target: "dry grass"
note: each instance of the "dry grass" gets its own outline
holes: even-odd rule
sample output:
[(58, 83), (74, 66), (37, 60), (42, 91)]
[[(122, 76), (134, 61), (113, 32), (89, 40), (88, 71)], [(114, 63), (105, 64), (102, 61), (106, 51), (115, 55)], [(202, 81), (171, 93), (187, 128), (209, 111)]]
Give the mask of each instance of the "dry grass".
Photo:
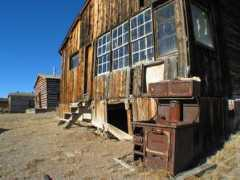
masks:
[(236, 133), (238, 134), (232, 135), (231, 139), (227, 142), (225, 144), (223, 149), (218, 151), (216, 154), (208, 159), (208, 163), (212, 163), (217, 165), (217, 168), (213, 171), (205, 173), (201, 178), (202, 179), (210, 179), (214, 180), (223, 179), (231, 179), (236, 180), (240, 178), (239, 174), (240, 172), (240, 133)]
[[(6, 180), (19, 179), (42, 179), (43, 175), (48, 174), (54, 179), (100, 179), (104, 180), (113, 179), (160, 180), (170, 179), (169, 173), (161, 170), (157, 171), (146, 170), (140, 162), (134, 162), (132, 155), (132, 143), (128, 142), (121, 142), (96, 135), (94, 130), (81, 127), (74, 127), (68, 130), (64, 130), (57, 126), (58, 121), (54, 113), (46, 113), (48, 114), (30, 115), (19, 114), (7, 115), (0, 115), (0, 179)], [(216, 163), (218, 167), (214, 170), (203, 174), (200, 178), (194, 177), (189, 177), (188, 180), (203, 179), (211, 179), (215, 180), (222, 179), (239, 179), (240, 174), (240, 133), (235, 135), (225, 144), (224, 148), (208, 159), (208, 163)], [(119, 158), (137, 170), (133, 172), (129, 171), (113, 161), (113, 158)]]

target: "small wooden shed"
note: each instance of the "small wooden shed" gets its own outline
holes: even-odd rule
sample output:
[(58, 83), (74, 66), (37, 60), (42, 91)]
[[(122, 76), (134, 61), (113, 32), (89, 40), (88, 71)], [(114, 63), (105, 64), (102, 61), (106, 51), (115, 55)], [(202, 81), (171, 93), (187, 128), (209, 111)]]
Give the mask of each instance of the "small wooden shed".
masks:
[(22, 93), (18, 92), (16, 93), (11, 93), (8, 95), (9, 111), (11, 113), (25, 113), (27, 109), (34, 108), (34, 94), (32, 93)]
[(0, 98), (0, 113), (5, 112), (9, 111), (8, 110), (8, 99), (6, 98)]
[(59, 98), (60, 81), (60, 77), (52, 75), (46, 75), (40, 74), (40, 76), (39, 74), (35, 83), (34, 90), (35, 88), (35, 109), (38, 110), (42, 110), (46, 111), (48, 110), (52, 110), (56, 109), (57, 106), (58, 108)]

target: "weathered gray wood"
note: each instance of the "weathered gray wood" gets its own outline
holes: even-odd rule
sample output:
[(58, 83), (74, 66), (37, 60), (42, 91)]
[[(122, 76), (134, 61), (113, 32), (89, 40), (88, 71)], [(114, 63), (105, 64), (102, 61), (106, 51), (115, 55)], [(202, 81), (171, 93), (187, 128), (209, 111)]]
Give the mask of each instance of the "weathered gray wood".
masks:
[(218, 166), (215, 164), (206, 164), (208, 163), (204, 164), (191, 170), (184, 172), (178, 175), (173, 179), (178, 180), (184, 180), (189, 177), (194, 176), (198, 176), (203, 173), (210, 170), (214, 169)]
[(113, 158), (113, 160), (125, 168), (132, 172), (136, 170), (134, 168), (123, 161), (119, 159), (115, 158)]

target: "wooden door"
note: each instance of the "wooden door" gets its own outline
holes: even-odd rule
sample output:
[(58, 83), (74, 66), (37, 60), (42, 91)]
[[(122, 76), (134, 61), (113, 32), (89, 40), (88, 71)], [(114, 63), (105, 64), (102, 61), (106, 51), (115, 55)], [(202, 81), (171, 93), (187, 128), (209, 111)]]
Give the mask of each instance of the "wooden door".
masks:
[(78, 76), (77, 78), (77, 72), (78, 68), (73, 69), (73, 73), (72, 71), (73, 77), (73, 101), (71, 102), (77, 102), (78, 100), (78, 96), (77, 98), (78, 92), (78, 86), (77, 82), (78, 84), (77, 80)]

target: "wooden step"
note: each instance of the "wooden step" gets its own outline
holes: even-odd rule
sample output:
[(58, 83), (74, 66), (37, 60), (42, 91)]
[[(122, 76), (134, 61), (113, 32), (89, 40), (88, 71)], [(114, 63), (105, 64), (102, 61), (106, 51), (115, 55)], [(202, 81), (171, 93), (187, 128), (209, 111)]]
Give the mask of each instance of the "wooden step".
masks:
[(77, 103), (72, 103), (70, 104), (70, 108), (78, 108), (79, 106), (79, 102), (75, 102)]
[[(70, 116), (79, 114), (79, 112), (68, 112), (63, 114), (65, 115), (63, 116)], [(67, 119), (67, 118), (66, 117), (66, 119)]]
[(59, 126), (69, 122), (71, 120), (69, 119), (60, 119), (58, 125)]
[(123, 131), (112, 125), (108, 123), (107, 125), (108, 127), (108, 131), (114, 136), (118, 139), (121, 140), (125, 140), (132, 141), (133, 139), (133, 137)]
[(134, 155), (135, 154), (143, 156), (145, 154), (141, 151), (134, 151)]
[(65, 113), (64, 114), (64, 119), (69, 119), (72, 115), (72, 113), (71, 112), (67, 112)]
[(65, 112), (64, 115), (64, 119), (61, 119), (59, 123), (60, 124), (65, 124), (65, 128), (67, 129), (71, 127), (71, 125), (75, 123), (77, 121), (83, 121), (91, 122), (92, 115), (91, 113), (91, 109), (84, 105), (87, 105), (83, 103), (71, 103), (70, 106), (71, 112)]

